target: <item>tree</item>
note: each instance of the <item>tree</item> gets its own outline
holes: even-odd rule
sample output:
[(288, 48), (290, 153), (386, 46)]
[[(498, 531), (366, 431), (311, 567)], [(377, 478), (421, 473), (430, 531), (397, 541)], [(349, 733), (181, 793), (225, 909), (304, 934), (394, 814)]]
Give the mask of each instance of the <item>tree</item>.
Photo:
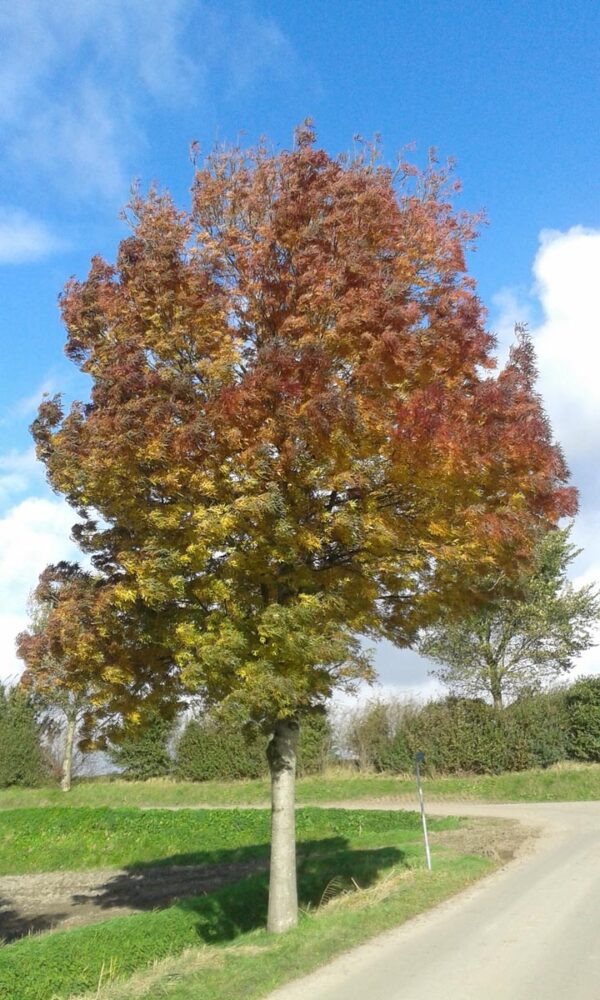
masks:
[(9, 787), (15, 785), (35, 786), (39, 784), (46, 771), (46, 764), (41, 744), (41, 731), (34, 707), (26, 692), (17, 685), (10, 687), (0, 684), (0, 787)]
[(154, 709), (136, 725), (123, 725), (120, 732), (114, 733), (107, 749), (109, 758), (121, 770), (121, 776), (129, 780), (141, 780), (168, 775), (172, 772), (173, 766), (170, 744), (174, 729), (174, 720), (163, 716), (158, 710)]
[(570, 528), (548, 531), (538, 542), (532, 566), (523, 576), (514, 594), (493, 599), (462, 617), (444, 616), (433, 626), (425, 630), (418, 643), (419, 652), (441, 665), (433, 673), (455, 693), (467, 697), (488, 697), (498, 709), (524, 692), (536, 690), (573, 668), (575, 657), (594, 644), (593, 632), (600, 616), (600, 597), (596, 588), (590, 585), (576, 589), (567, 579), (568, 568), (579, 552), (569, 541)]
[[(17, 636), (17, 654), (25, 661), (26, 669), (21, 679), (21, 686), (34, 699), (38, 715), (46, 717), (54, 731), (62, 731), (61, 789), (68, 792), (71, 787), (73, 754), (77, 727), (90, 703), (90, 686), (96, 678), (95, 672), (86, 670), (87, 658), (79, 656), (75, 662), (67, 663), (68, 655), (64, 638), (56, 633), (57, 610), (69, 609), (62, 620), (67, 629), (73, 630), (74, 623), (81, 621), (88, 603), (91, 578), (75, 564), (65, 562), (45, 568), (30, 599), (31, 627)], [(76, 618), (71, 616), (76, 609)]]
[(112, 601), (113, 587), (109, 576), (84, 570), (75, 563), (61, 562), (47, 567), (40, 576), (30, 602), (31, 626), (17, 637), (17, 652), (27, 666), (20, 683), (35, 699), (38, 711), (62, 720), (64, 729), (61, 788), (69, 792), (71, 784), (73, 752), (77, 733), (81, 747), (101, 747), (111, 735), (120, 736), (125, 721), (132, 728), (150, 718), (158, 705), (167, 718), (172, 718), (178, 707), (176, 686), (171, 681), (169, 694), (165, 697), (156, 681), (169, 677), (171, 670), (162, 647), (153, 638), (153, 616), (138, 601), (124, 613)]
[(333, 689), (373, 675), (360, 636), (386, 637), (403, 646), (446, 605), (472, 603), (484, 568), (517, 566), (528, 559), (534, 530), (573, 510), (575, 499), (535, 391), (531, 345), (523, 338), (497, 377), (479, 300), (465, 271), (464, 253), (475, 236), (475, 219), (454, 212), (449, 202), (452, 179), (432, 162), (422, 175), (403, 165), (394, 172), (379, 163), (376, 149), (336, 159), (316, 148), (312, 127), (304, 125), (292, 151), (218, 149), (196, 171), (190, 212), (177, 211), (167, 195), (134, 192), (128, 211), (132, 234), (121, 242), (115, 266), (95, 257), (86, 281), (69, 280), (62, 297), (68, 356), (92, 379), (91, 399), (65, 413), (59, 397), (44, 401), (32, 430), (51, 483), (84, 518), (78, 537), (99, 570), (110, 577), (111, 600), (118, 616), (142, 604), (153, 615), (170, 674), (154, 664), (163, 689), (179, 681), (210, 705), (232, 698), (267, 729), (273, 805), (269, 929), (283, 931), (297, 920), (294, 841), (294, 780), (299, 718), (324, 702)]

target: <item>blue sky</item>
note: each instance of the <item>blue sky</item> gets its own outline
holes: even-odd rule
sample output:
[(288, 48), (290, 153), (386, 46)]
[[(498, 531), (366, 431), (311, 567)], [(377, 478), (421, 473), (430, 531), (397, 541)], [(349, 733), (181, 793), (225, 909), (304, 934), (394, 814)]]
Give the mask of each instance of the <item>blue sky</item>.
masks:
[[(55, 299), (70, 274), (84, 275), (93, 252), (112, 257), (124, 228), (117, 216), (134, 178), (168, 187), (184, 206), (193, 172), (187, 152), (192, 139), (207, 151), (217, 139), (251, 142), (264, 133), (276, 147), (289, 145), (294, 125), (308, 116), (315, 118), (320, 142), (333, 153), (351, 148), (354, 134), (381, 134), (385, 156), (391, 160), (407, 144), (415, 143), (414, 158), (422, 163), (429, 145), (456, 159), (463, 186), (461, 206), (486, 210), (489, 220), (469, 264), (504, 351), (515, 319), (528, 320), (539, 352), (542, 393), (583, 495), (575, 537), (585, 549), (576, 572), (587, 579), (600, 578), (600, 530), (598, 418), (600, 227), (600, 6), (593, 0), (511, 2), (443, 0), (264, 0), (260, 2), (173, 0), (0, 0), (0, 309), (2, 394), (0, 404), (0, 676), (15, 672), (12, 639), (24, 622), (26, 595), (46, 561), (73, 554), (67, 538), (72, 514), (47, 492), (33, 460), (27, 428), (43, 390), (77, 395), (85, 389), (62, 355), (63, 336)], [(422, 686), (427, 670), (412, 657), (383, 650), (379, 657), (385, 682)], [(589, 654), (581, 669), (594, 669), (596, 652)]]

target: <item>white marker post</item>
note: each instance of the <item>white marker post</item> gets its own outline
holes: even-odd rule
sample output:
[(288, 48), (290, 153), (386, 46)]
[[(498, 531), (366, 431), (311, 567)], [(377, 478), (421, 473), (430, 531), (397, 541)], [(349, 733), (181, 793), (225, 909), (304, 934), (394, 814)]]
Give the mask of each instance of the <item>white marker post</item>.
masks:
[(425, 813), (420, 771), (420, 766), (425, 760), (425, 756), (423, 752), (417, 752), (414, 757), (415, 769), (419, 799), (422, 824), (427, 868), (428, 870), (432, 869), (431, 857), (428, 836), (426, 817)]

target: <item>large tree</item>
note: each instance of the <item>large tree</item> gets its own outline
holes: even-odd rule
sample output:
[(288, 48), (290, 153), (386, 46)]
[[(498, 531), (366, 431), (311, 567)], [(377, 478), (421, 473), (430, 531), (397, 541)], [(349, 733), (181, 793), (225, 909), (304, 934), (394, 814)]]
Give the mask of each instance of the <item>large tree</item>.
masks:
[(533, 564), (513, 584), (514, 592), (503, 596), (500, 580), (490, 578), (489, 599), (480, 607), (463, 616), (445, 615), (421, 635), (418, 645), (419, 652), (440, 664), (433, 672), (453, 693), (469, 697), (487, 697), (499, 708), (525, 691), (536, 690), (572, 669), (577, 656), (594, 644), (594, 632), (600, 617), (600, 598), (596, 587), (590, 584), (576, 589), (567, 578), (569, 566), (580, 552), (569, 542), (569, 528), (549, 531), (540, 538), (535, 550)]
[(85, 521), (78, 538), (99, 569), (110, 576), (113, 602), (124, 614), (139, 601), (156, 614), (167, 663), (176, 663), (180, 680), (210, 703), (233, 697), (268, 728), (273, 802), (269, 929), (282, 931), (297, 921), (293, 796), (298, 719), (339, 686), (372, 674), (359, 636), (384, 637), (403, 646), (446, 605), (469, 604), (478, 597), (483, 570), (516, 567), (529, 558), (532, 534), (574, 508), (574, 495), (537, 397), (530, 344), (521, 338), (503, 372), (493, 374), (493, 338), (485, 331), (482, 307), (465, 272), (465, 250), (474, 239), (475, 220), (454, 212), (449, 202), (450, 178), (433, 164), (420, 176), (409, 168), (387, 169), (372, 151), (335, 159), (316, 147), (308, 124), (297, 131), (295, 149), (274, 154), (266, 150), (219, 149), (196, 171), (190, 211), (178, 211), (166, 195), (134, 193), (129, 212), (132, 234), (121, 242), (115, 265), (94, 257), (87, 280), (68, 282), (62, 298), (68, 356), (92, 379), (91, 399), (64, 412), (59, 397), (43, 403), (33, 429), (52, 487), (65, 495)]

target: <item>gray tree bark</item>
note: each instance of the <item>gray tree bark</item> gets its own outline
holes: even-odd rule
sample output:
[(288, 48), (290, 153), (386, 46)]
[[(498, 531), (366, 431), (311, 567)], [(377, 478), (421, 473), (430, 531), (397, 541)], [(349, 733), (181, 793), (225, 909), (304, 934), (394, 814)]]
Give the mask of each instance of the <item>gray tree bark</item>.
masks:
[(490, 692), (492, 696), (493, 704), (496, 709), (503, 709), (503, 698), (502, 681), (498, 671), (494, 668), (490, 673)]
[(295, 926), (298, 919), (295, 824), (295, 788), (296, 758), (299, 729), (298, 721), (294, 719), (283, 719), (276, 722), (267, 749), (267, 756), (271, 778), (272, 813), (270, 875), (267, 931), (274, 933), (282, 933)]
[(65, 743), (62, 767), (61, 789), (66, 792), (70, 790), (71, 786), (72, 770), (73, 749), (76, 725), (76, 718), (68, 715), (65, 737)]

